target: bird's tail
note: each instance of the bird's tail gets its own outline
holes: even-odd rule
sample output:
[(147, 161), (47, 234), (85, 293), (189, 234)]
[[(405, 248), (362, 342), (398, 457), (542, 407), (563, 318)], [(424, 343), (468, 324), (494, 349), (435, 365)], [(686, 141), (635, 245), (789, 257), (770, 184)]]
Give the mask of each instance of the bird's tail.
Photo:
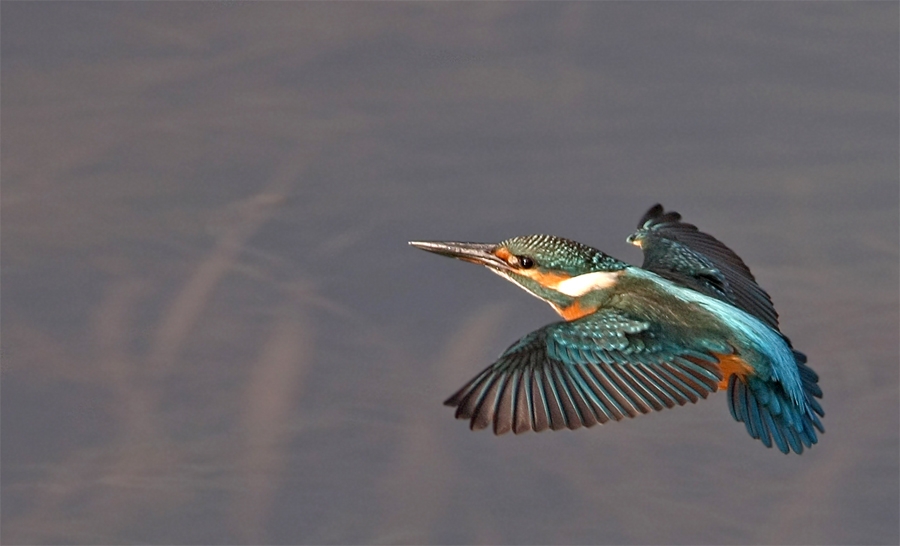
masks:
[(807, 359), (803, 353), (792, 349), (802, 386), (803, 399), (799, 405), (786, 393), (780, 382), (764, 380), (752, 375), (742, 379), (735, 374), (730, 377), (728, 386), (729, 406), (733, 417), (740, 422), (744, 422), (751, 437), (759, 439), (768, 447), (772, 447), (773, 442), (781, 452), (788, 453), (792, 450), (800, 455), (805, 447), (810, 447), (818, 441), (816, 431), (825, 432), (820, 417), (824, 417), (824, 412), (817, 398), (822, 398), (822, 391), (818, 384), (818, 375), (806, 365)]

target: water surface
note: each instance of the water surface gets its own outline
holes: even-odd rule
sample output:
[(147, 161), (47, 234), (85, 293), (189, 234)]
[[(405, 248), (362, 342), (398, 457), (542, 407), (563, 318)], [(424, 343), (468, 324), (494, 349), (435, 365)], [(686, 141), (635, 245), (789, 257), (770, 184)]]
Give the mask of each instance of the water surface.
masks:
[[(898, 408), (898, 7), (896, 3), (337, 3), (4, 3), (2, 7), (2, 338), (2, 541), (6, 543), (616, 543), (898, 543), (899, 442)], [(440, 402), (520, 336), (555, 319), (551, 309), (487, 272), (409, 248), (408, 239), (496, 241), (514, 235), (549, 232), (579, 240), (639, 264), (639, 251), (624, 242), (645, 209), (660, 201), (736, 249), (774, 299), (785, 331), (823, 378), (826, 435), (803, 456), (784, 456), (749, 438), (718, 394), (701, 404), (588, 430), (500, 437), (470, 431)]]

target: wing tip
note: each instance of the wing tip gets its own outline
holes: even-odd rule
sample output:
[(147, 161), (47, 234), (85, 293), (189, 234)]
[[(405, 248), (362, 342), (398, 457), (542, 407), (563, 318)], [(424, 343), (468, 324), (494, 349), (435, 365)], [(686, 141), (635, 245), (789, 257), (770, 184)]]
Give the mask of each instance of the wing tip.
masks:
[(640, 229), (650, 229), (656, 225), (668, 223), (675, 223), (680, 222), (682, 218), (681, 214), (673, 210), (666, 211), (662, 204), (656, 203), (646, 211), (640, 220), (637, 226)]

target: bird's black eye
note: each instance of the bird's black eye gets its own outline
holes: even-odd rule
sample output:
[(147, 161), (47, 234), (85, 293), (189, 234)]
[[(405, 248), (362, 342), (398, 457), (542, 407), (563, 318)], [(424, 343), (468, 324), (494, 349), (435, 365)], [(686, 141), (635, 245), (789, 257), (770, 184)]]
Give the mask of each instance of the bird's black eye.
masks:
[(519, 267), (523, 269), (529, 269), (535, 266), (533, 259), (529, 257), (525, 256), (518, 256), (517, 259)]

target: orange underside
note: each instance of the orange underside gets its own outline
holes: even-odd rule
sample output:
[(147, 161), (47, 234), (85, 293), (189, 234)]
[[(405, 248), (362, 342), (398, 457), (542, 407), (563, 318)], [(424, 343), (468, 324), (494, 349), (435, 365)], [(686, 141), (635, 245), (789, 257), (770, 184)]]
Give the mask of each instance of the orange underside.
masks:
[(733, 354), (717, 354), (713, 353), (719, 361), (719, 364), (723, 377), (719, 384), (719, 391), (727, 388), (729, 377), (732, 375), (738, 375), (739, 378), (743, 379), (752, 372), (752, 367), (745, 361), (737, 355)]
[(590, 314), (597, 310), (596, 306), (583, 307), (579, 301), (575, 300), (572, 304), (564, 308), (554, 305), (553, 306), (558, 313), (567, 321), (572, 321)]

